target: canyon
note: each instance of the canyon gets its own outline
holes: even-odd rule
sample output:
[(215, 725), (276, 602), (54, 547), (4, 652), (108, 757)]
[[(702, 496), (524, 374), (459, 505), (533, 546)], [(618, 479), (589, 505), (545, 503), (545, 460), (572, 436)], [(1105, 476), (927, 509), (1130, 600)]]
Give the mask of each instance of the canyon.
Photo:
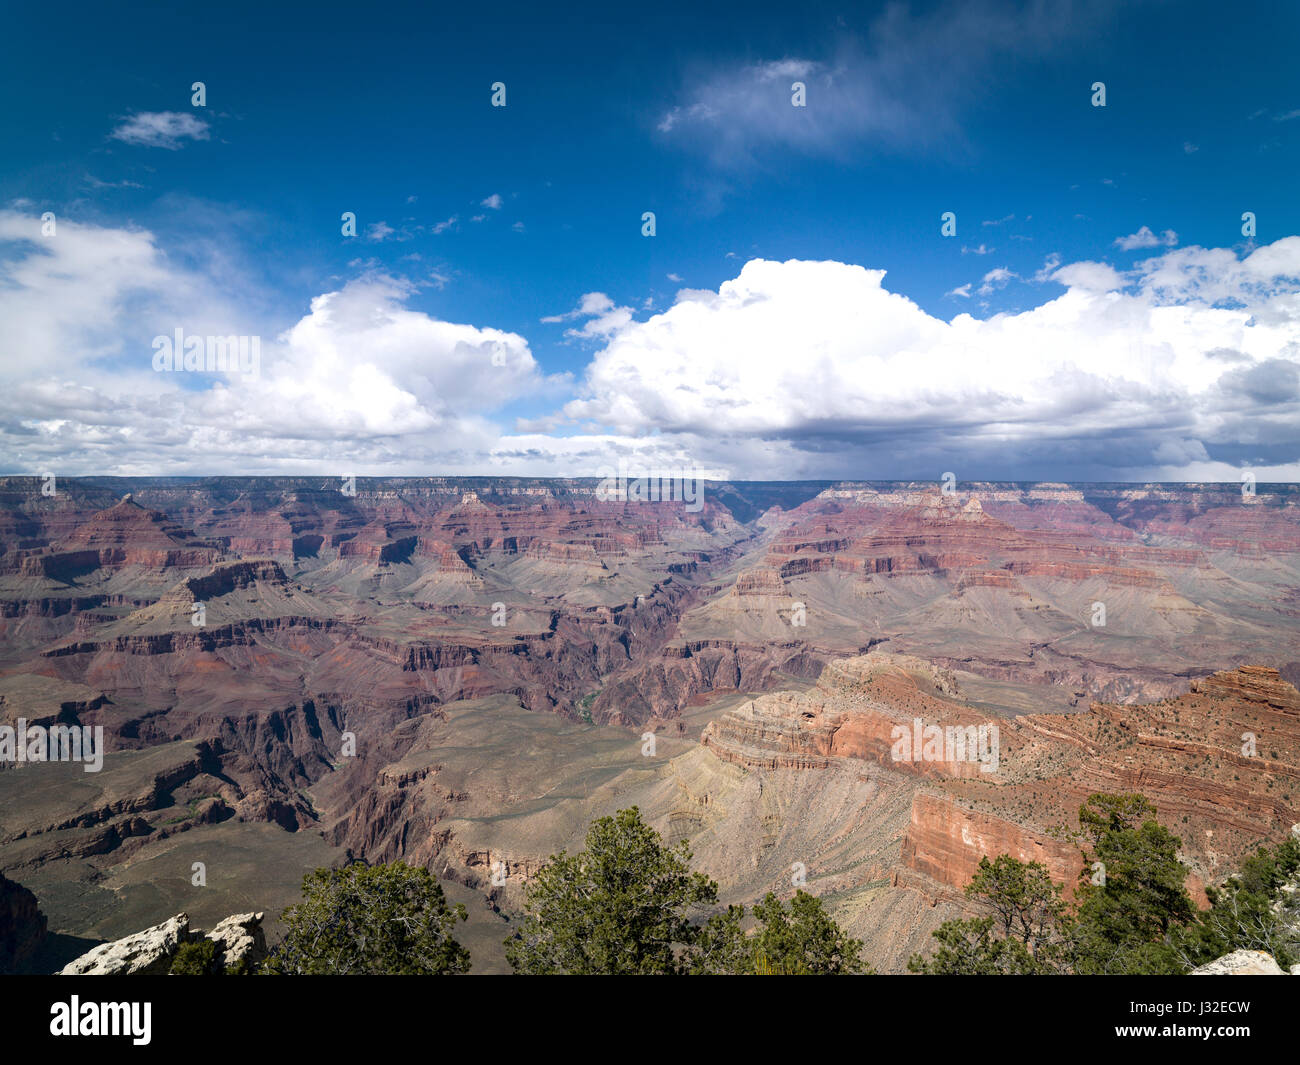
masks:
[[(51, 496), (38, 478), (0, 477), (0, 724), (102, 726), (107, 752), (101, 773), (62, 763), (0, 764), (0, 860), (11, 967), (59, 968), (92, 947), (184, 913), (207, 925), (240, 911), (266, 911), (268, 933), (310, 869), (356, 858), (424, 863), (472, 913), (465, 937), (479, 971), (496, 971), (528, 878), (552, 853), (578, 845), (590, 819), (633, 804), (670, 840), (685, 839), (729, 902), (806, 884), (866, 946), (866, 958), (881, 971), (900, 971), (943, 919), (966, 912), (962, 890), (981, 856), (1006, 852), (1042, 861), (1070, 892), (1082, 871), (1076, 811), (1093, 791), (1142, 791), (1181, 840), (1197, 898), (1259, 843), (1281, 839), (1300, 816), (1300, 494), (1295, 486), (1135, 485), (707, 482), (692, 503), (611, 498), (596, 479), (452, 478), (62, 478)], [(997, 729), (997, 769), (968, 758), (896, 757), (897, 729)]]

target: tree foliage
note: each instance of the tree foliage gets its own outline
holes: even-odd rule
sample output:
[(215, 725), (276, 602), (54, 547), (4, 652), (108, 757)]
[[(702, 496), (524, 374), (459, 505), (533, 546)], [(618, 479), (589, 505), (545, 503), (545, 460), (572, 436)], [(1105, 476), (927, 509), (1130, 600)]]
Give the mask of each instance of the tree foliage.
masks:
[(1272, 954), (1284, 969), (1300, 961), (1300, 883), (1300, 839), (1293, 835), (1275, 847), (1263, 846), (1244, 861), (1239, 872), (1218, 888), (1208, 887), (1205, 892), (1211, 904), (1184, 939), (1185, 957), (1192, 964), (1201, 964), (1239, 949), (1261, 950)]
[(759, 926), (752, 937), (753, 969), (764, 974), (765, 968), (776, 973), (818, 975), (847, 975), (866, 971), (860, 957), (863, 944), (847, 935), (825, 912), (821, 899), (799, 889), (787, 907), (771, 892), (752, 909)]
[(1184, 886), (1188, 871), (1177, 855), (1182, 841), (1158, 823), (1154, 806), (1141, 795), (1092, 794), (1080, 810), (1079, 823), (1090, 846), (1084, 846), (1084, 870), (1078, 888), (1072, 949), (1075, 971), (1081, 974), (1179, 974), (1187, 968), (1177, 948), (1178, 936), (1196, 917), (1196, 909)]
[(217, 943), (206, 938), (182, 944), (174, 957), (169, 971), (170, 975), (222, 975), (226, 971), (219, 955)]
[(511, 966), (519, 974), (729, 974), (780, 973), (835, 974), (861, 971), (860, 943), (844, 934), (823, 909), (820, 900), (800, 890), (787, 906), (771, 894), (755, 907), (756, 928), (751, 936), (744, 929), (745, 908), (737, 906), (705, 916), (717, 904), (718, 884), (690, 868), (691, 853), (684, 841), (668, 847), (633, 807), (591, 823), (581, 853), (554, 855), (527, 887), (523, 926), (505, 945)]
[(265, 964), (264, 971), (273, 974), (312, 975), (445, 975), (465, 973), (469, 969), (470, 955), (452, 936), (457, 922), (468, 919), (463, 905), (449, 906), (439, 884), (427, 869), (398, 862), (373, 867), (357, 863), (338, 870), (318, 869), (304, 878), (302, 902), (285, 909), (283, 916), (288, 930)]
[(593, 821), (586, 835), (584, 849), (574, 856), (563, 852), (552, 857), (530, 882), (526, 890), (526, 916), (518, 933), (506, 942), (507, 958), (517, 974), (671, 974), (684, 971), (682, 953), (696, 942), (700, 930), (690, 920), (696, 911), (717, 902), (717, 884), (690, 868), (691, 853), (684, 840), (669, 848), (633, 807)]
[(913, 972), (930, 975), (1036, 975), (1045, 971), (1021, 941), (1012, 936), (994, 934), (995, 919), (992, 915), (978, 918), (945, 921), (933, 934), (939, 945), (929, 958), (914, 954), (907, 966)]
[(1115, 974), (1165, 974), (1186, 972), (1193, 952), (1211, 948), (1188, 944), (1198, 924), (1197, 911), (1184, 885), (1188, 871), (1177, 856), (1181, 841), (1156, 821), (1156, 810), (1143, 795), (1091, 794), (1078, 812), (1083, 866), (1072, 909), (1063, 901), (1062, 890), (1039, 862), (1024, 863), (1008, 855), (983, 859), (966, 892), (986, 912), (982, 917), (945, 922), (934, 934), (939, 946), (929, 958), (913, 956), (908, 968), (926, 974), (1017, 974), (1040, 973)]
[(987, 914), (978, 918), (945, 922), (934, 934), (941, 946), (929, 960), (915, 955), (909, 962), (909, 969), (918, 973), (946, 975), (962, 974), (999, 975), (1050, 974), (1062, 971), (1066, 963), (1065, 937), (1068, 927), (1061, 885), (1055, 884), (1045, 866), (1035, 861), (1026, 863), (1004, 853), (991, 861), (984, 856), (965, 891)]

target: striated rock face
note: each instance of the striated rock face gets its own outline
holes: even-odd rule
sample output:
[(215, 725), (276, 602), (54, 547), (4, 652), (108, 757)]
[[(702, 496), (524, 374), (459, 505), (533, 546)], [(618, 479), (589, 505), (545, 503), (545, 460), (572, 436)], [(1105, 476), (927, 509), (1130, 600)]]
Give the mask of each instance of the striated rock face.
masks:
[(420, 557), (435, 559), (438, 567), (432, 577), (438, 581), (478, 587), (483, 585), (482, 579), (467, 565), (453, 545), (448, 542), (419, 537), (414, 553)]
[(154, 569), (205, 567), (220, 559), (221, 551), (215, 544), (201, 540), (160, 511), (148, 510), (127, 497), (117, 504), (93, 515), (56, 546), (21, 549), (4, 556), (11, 567), (21, 572), (63, 578), (78, 571), (103, 567), (135, 566)]
[(598, 555), (596, 548), (592, 543), (558, 543), (551, 541), (537, 541), (530, 545), (524, 552), (525, 557), (548, 562), (554, 562), (585, 567), (595, 570), (603, 570), (608, 569)]
[[(869, 634), (890, 640), (891, 648), (1017, 685), (1066, 686), (1088, 698), (1109, 701), (1149, 700), (1185, 691), (1189, 662), (1205, 672), (1257, 661), (1283, 667), (1300, 655), (1296, 629), (1300, 619), (1300, 501), (1291, 489), (1257, 497), (1248, 506), (1231, 486), (1027, 486), (975, 484), (948, 495), (929, 485), (840, 484), (793, 509), (771, 514), (765, 552), (752, 568), (775, 569), (786, 583), (786, 594), (807, 604), (808, 642), (827, 647)], [(1263, 556), (1251, 540), (1272, 545)]]
[(189, 939), (189, 916), (182, 913), (156, 926), (112, 942), (102, 944), (64, 967), (58, 975), (165, 975), (169, 970), (173, 959), (180, 946)]
[(47, 927), (46, 917), (39, 910), (36, 898), (28, 889), (0, 874), (0, 974), (11, 973), (21, 968), (32, 959), (44, 940)]
[(1235, 951), (1216, 960), (1193, 969), (1189, 975), (1215, 976), (1220, 975), (1287, 975), (1272, 956), (1265, 952), (1245, 949)]
[[(912, 757), (911, 742), (918, 728), (936, 724), (964, 729), (988, 724), (988, 718), (951, 699), (959, 694), (953, 674), (910, 656), (876, 652), (866, 656), (830, 662), (820, 675), (816, 688), (808, 694), (777, 692), (751, 700), (706, 726), (701, 741), (721, 759), (753, 767), (778, 768), (823, 768), (831, 758), (852, 758), (876, 762), (902, 772), (944, 777), (980, 774), (981, 763), (958, 758)], [(899, 749), (899, 739), (905, 734), (908, 750)]]
[[(1155, 804), (1161, 822), (1183, 840), (1183, 858), (1192, 870), (1188, 886), (1194, 897), (1203, 898), (1203, 886), (1227, 876), (1259, 842), (1279, 838), (1279, 826), (1294, 823), (1300, 812), (1300, 693), (1269, 668), (1251, 666), (1218, 673), (1175, 699), (1136, 705), (1093, 704), (1086, 714), (1028, 715), (1008, 724), (1003, 731), (1002, 768), (996, 783), (975, 780), (948, 788), (946, 796), (917, 797), (903, 850), (903, 864), (954, 888), (965, 883), (983, 851), (981, 832), (1011, 853), (1041, 851), (1071, 890), (1080, 867), (1076, 850), (1055, 843), (1058, 828), (1074, 828), (1079, 806), (1094, 792), (1141, 792)], [(969, 842), (963, 834), (958, 847), (956, 825), (968, 825)]]
[(272, 560), (252, 560), (226, 563), (214, 567), (210, 573), (201, 577), (191, 578), (183, 583), (193, 600), (203, 601), (231, 593), (236, 590), (250, 587), (259, 582), (282, 586), (288, 583), (280, 564)]
[(911, 821), (901, 846), (899, 866), (894, 875), (894, 886), (925, 884), (909, 874), (918, 874), (956, 892), (964, 888), (978, 868), (980, 859), (1006, 853), (1026, 862), (1035, 861), (1045, 865), (1054, 881), (1065, 885), (1066, 897), (1072, 897), (1082, 865), (1079, 848), (1052, 836), (1046, 832), (960, 805), (952, 797), (919, 792), (913, 800)]
[[(820, 770), (841, 759), (860, 760), (918, 780), (894, 878), (895, 886), (932, 886), (932, 892), (960, 892), (984, 857), (1007, 853), (1042, 862), (1071, 894), (1082, 866), (1079, 848), (1061, 830), (1075, 827), (1079, 806), (1094, 792), (1141, 792), (1155, 803), (1160, 819), (1183, 840), (1192, 893), (1234, 869), (1245, 854), (1300, 816), (1300, 693), (1269, 667), (1247, 666), (1214, 674), (1178, 698), (1136, 705), (1095, 704), (1086, 712), (991, 719), (965, 702), (951, 675), (917, 658), (878, 652), (829, 664), (811, 692), (765, 694), (724, 714), (704, 728), (702, 743), (720, 759), (752, 769)], [(996, 767), (965, 749), (938, 744), (920, 758), (898, 758), (898, 728), (916, 735), (916, 721), (945, 735), (953, 728), (976, 740), (981, 723), (998, 734)], [(1242, 736), (1252, 737), (1253, 753), (1243, 753)]]
[(704, 693), (772, 688), (777, 672), (804, 677), (816, 676), (823, 667), (825, 656), (796, 639), (764, 644), (722, 640), (673, 642), (664, 646), (659, 657), (642, 663), (624, 677), (606, 685), (592, 706), (593, 718), (606, 723), (638, 727), (655, 718), (674, 719), (693, 698)]
[(1242, 666), (1234, 670), (1219, 672), (1191, 684), (1191, 693), (1217, 697), (1227, 697), (1261, 705), (1261, 709), (1300, 719), (1300, 692), (1282, 679), (1277, 669), (1261, 666)]
[[(1294, 697), (1283, 681), (1300, 679), (1300, 488), (1274, 487), (1244, 505), (1238, 486), (966, 485), (945, 494), (935, 484), (719, 485), (706, 489), (703, 508), (602, 498), (594, 481), (430, 477), (357, 481), (354, 493), (332, 478), (143, 479), (116, 487), (70, 478), (48, 499), (33, 478), (0, 478), (0, 718), (103, 725), (108, 753), (104, 790), (37, 797), (0, 766), (0, 845), (10, 873), (35, 886), (72, 858), (88, 883), (158, 854), (177, 833), (221, 821), (223, 832), (285, 832), (285, 848), (320, 840), (371, 859), (403, 855), (470, 868), (485, 849), (447, 821), (489, 785), (462, 771), (504, 739), (440, 734), (438, 770), (405, 761), (420, 725), (459, 720), (454, 704), (487, 697), (611, 729), (583, 735), (576, 757), (534, 794), (503, 793), (500, 807), (588, 793), (596, 776), (583, 761), (620, 727), (683, 736), (701, 708), (727, 695), (697, 755), (719, 775), (782, 774), (794, 802), (812, 774), (888, 785), (889, 823), (874, 825), (872, 871), (845, 863), (883, 895), (906, 879), (932, 893), (957, 890), (983, 848), (1006, 847), (1066, 869), (1052, 830), (1072, 823), (1088, 790), (1141, 790), (1153, 796), (1203, 882), (1212, 883), (1251, 844), (1296, 819)], [(947, 753), (947, 738), (996, 724), (1002, 732), (999, 770)], [(939, 757), (895, 757), (896, 730), (916, 723), (944, 732)], [(543, 855), (503, 829), (500, 845), (521, 870)], [(765, 848), (768, 829), (759, 817), (732, 857)], [(845, 855), (868, 829), (844, 815)], [(893, 651), (888, 664), (857, 661), (871, 647)]]
[(742, 572), (738, 577), (732, 591), (737, 596), (774, 596), (783, 597), (788, 595), (785, 583), (779, 570), (771, 567), (763, 567)]

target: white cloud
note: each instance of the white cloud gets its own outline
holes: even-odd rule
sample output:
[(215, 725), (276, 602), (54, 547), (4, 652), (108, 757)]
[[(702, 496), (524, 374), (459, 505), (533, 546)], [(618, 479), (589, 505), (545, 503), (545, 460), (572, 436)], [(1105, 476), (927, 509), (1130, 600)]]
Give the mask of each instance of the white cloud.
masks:
[[(0, 245), (8, 253), (0, 263), (0, 319), (5, 325), (0, 361), (0, 379), (13, 379), (59, 367), (80, 368), (119, 356), (134, 345), (147, 357), (150, 338), (170, 328), (186, 308), (191, 321), (215, 324), (227, 320), (209, 279), (169, 266), (150, 233), (136, 229), (99, 227), (60, 219), (55, 236), (42, 237), (40, 218), (13, 211), (0, 211)], [(139, 322), (146, 322), (144, 332), (133, 329)]]
[(609, 296), (601, 292), (591, 292), (583, 295), (577, 307), (563, 314), (544, 317), (543, 323), (557, 323), (582, 318), (588, 319), (581, 328), (566, 330), (566, 336), (582, 338), (602, 337), (607, 336), (628, 325), (633, 319), (633, 311), (630, 307), (617, 306)]
[(1075, 290), (1098, 294), (1104, 294), (1120, 290), (1126, 285), (1124, 276), (1108, 264), (1089, 261), (1082, 261), (1069, 264), (1052, 272), (1049, 279)]
[(1045, 258), (1043, 267), (1034, 274), (1033, 281), (1042, 283), (1053, 279), (1055, 273), (1060, 266), (1061, 260), (1059, 253), (1053, 252)]
[(1114, 245), (1122, 250), (1129, 250), (1142, 249), (1163, 246), (1171, 247), (1177, 244), (1178, 236), (1176, 231), (1166, 229), (1159, 237), (1148, 227), (1143, 224), (1138, 231), (1130, 235), (1116, 238)]
[(1015, 273), (1004, 267), (999, 267), (987, 272), (982, 279), (982, 283), (978, 291), (981, 296), (986, 296), (1003, 287), (1010, 281), (1018, 277)]
[[(988, 0), (949, 0), (922, 10), (912, 5), (886, 4), (860, 39), (853, 33), (838, 34), (834, 54), (785, 56), (762, 61), (721, 64), (694, 77), (673, 105), (661, 113), (656, 127), (663, 136), (708, 154), (716, 165), (731, 167), (748, 165), (767, 148), (833, 155), (852, 145), (875, 143), (897, 148), (956, 143), (963, 139), (959, 115), (986, 86), (984, 75), (1003, 58), (1038, 59), (1054, 54), (1065, 40), (1081, 40), (1090, 26), (1103, 19), (1108, 2), (1082, 6), (992, 2)], [(792, 107), (792, 84), (798, 80), (806, 85), (806, 107)]]
[(502, 198), (500, 194), (492, 194), (480, 202), (480, 206), (495, 210), (500, 210), (503, 204)]
[[(834, 262), (752, 261), (716, 290), (682, 289), (672, 307), (644, 318), (603, 292), (587, 292), (572, 310), (551, 317), (597, 347), (579, 385), (542, 374), (524, 337), (505, 329), (442, 320), (413, 308), (417, 284), (370, 270), (325, 292), (275, 326), (248, 319), (248, 294), (233, 287), (239, 271), (178, 267), (149, 232), (60, 222), (57, 238), (41, 238), (38, 216), (2, 210), (0, 224), (0, 452), (13, 472), (116, 473), (426, 472), (591, 475), (623, 455), (638, 462), (723, 467), (739, 477), (933, 477), (952, 468), (962, 477), (1074, 479), (1236, 479), (1244, 462), (1263, 480), (1300, 479), (1300, 237), (1289, 237), (1241, 256), (1230, 249), (1168, 248), (1122, 272), (1103, 262), (1046, 261), (1033, 280), (1062, 285), (1060, 293), (1021, 313), (937, 318), (885, 286), (885, 271)], [(179, 325), (189, 334), (261, 334), (263, 341), (259, 378), (152, 373), (150, 339)], [(511, 430), (502, 422), (512, 401), (553, 403)], [(984, 275), (990, 286), (1011, 279), (1004, 269)], [(970, 299), (974, 282), (949, 294)]]
[(134, 145), (178, 150), (184, 140), (208, 140), (210, 135), (208, 124), (189, 112), (142, 112), (129, 116), (110, 133), (110, 138)]
[(459, 220), (458, 216), (454, 215), (446, 220), (432, 225), (431, 230), (435, 235), (439, 235), (449, 229), (455, 227)]
[[(716, 292), (692, 293), (663, 313), (615, 330), (589, 367), (582, 395), (564, 407), (569, 418), (623, 436), (658, 432), (732, 449), (738, 440), (763, 441), (769, 467), (749, 468), (750, 475), (793, 475), (810, 466), (838, 475), (885, 476), (911, 476), (958, 460), (986, 475), (1130, 477), (1174, 474), (1170, 441), (1196, 441), (1223, 455), (1249, 442), (1262, 454), (1281, 454), (1278, 465), (1300, 475), (1300, 397), (1283, 392), (1267, 426), (1250, 424), (1240, 405), (1255, 406), (1300, 362), (1300, 304), (1293, 275), (1300, 271), (1300, 236), (1259, 250), (1227, 272), (1218, 258), (1234, 253), (1195, 249), (1199, 256), (1175, 260), (1190, 248), (1141, 264), (1131, 280), (1102, 263), (1074, 263), (1054, 271), (1066, 292), (1029, 311), (978, 320), (964, 313), (945, 323), (883, 286), (884, 272), (832, 262), (752, 262)], [(1222, 380), (1230, 365), (1209, 353), (1218, 348), (1244, 353), (1251, 367), (1269, 366), (1253, 381)], [(1184, 297), (1204, 290), (1205, 267), (1213, 262), (1224, 281), (1213, 293), (1236, 306), (1172, 299), (1179, 277)]]
[[(489, 415), (516, 397), (543, 394), (558, 383), (542, 376), (525, 339), (509, 331), (444, 321), (407, 307), (416, 285), (372, 272), (312, 299), (308, 313), (278, 335), (249, 320), (237, 299), (219, 303), (211, 298), (214, 275), (189, 274), (168, 261), (150, 233), (60, 222), (57, 237), (41, 239), (39, 218), (0, 211), (0, 316), (7, 324), (0, 356), (0, 448), (7, 469), (23, 472), (46, 469), (75, 473), (226, 470), (246, 473), (303, 470), (400, 466), (407, 469), (435, 454), (451, 468), (463, 452), (483, 462), (501, 433)], [(152, 338), (179, 328), (189, 335), (257, 335), (261, 343), (260, 375), (159, 373), (152, 370)]]
[(111, 182), (102, 180), (87, 172), (85, 180), (92, 188), (101, 189), (115, 189), (128, 188), (143, 189), (145, 186), (140, 183), (128, 180), (124, 180), (117, 182)]

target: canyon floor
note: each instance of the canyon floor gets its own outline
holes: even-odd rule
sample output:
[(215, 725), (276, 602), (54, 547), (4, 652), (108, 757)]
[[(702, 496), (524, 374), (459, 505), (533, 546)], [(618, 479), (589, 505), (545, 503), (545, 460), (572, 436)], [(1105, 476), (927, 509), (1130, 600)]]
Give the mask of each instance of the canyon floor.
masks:
[[(186, 910), (199, 925), (254, 908), (274, 914), (297, 898), (304, 872), (356, 858), (427, 864), (471, 914), (462, 936), (482, 973), (505, 970), (501, 943), (517, 919), (527, 878), (552, 852), (578, 848), (590, 819), (635, 804), (669, 840), (685, 839), (728, 903), (792, 892), (799, 877), (857, 937), (877, 970), (897, 973), (943, 919), (963, 913), (962, 889), (981, 855), (1007, 852), (1042, 861), (1071, 888), (1082, 864), (1071, 832), (1080, 802), (1093, 791), (1143, 791), (1182, 840), (1194, 894), (1226, 876), (1245, 853), (1300, 821), (1300, 501), (1293, 486), (979, 484), (707, 483), (700, 504), (610, 500), (594, 481), (440, 478), (357, 480), (255, 478), (1, 479), (0, 484), (0, 724), (103, 726), (107, 746), (102, 772), (62, 763), (0, 764), (0, 872), (33, 892), (50, 924), (38, 968)], [(996, 758), (898, 756), (897, 736), (930, 727), (997, 736)]]

